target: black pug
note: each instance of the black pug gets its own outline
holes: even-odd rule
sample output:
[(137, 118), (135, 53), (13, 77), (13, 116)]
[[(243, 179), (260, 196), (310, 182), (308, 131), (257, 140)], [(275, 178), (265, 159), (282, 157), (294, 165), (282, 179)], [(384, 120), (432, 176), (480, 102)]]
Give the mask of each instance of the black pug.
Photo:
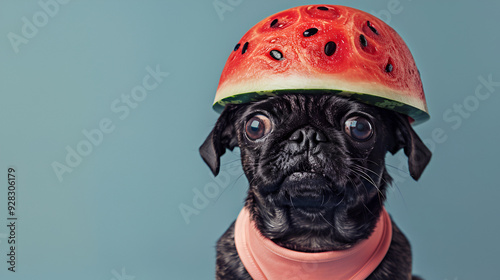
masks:
[[(245, 204), (259, 231), (278, 245), (293, 250), (305, 252), (319, 252), (345, 249), (370, 236), (376, 223), (386, 197), (386, 189), (392, 180), (385, 167), (385, 156), (388, 151), (393, 154), (402, 148), (408, 157), (410, 175), (417, 181), (430, 159), (431, 153), (414, 131), (406, 116), (392, 111), (364, 104), (345, 97), (324, 94), (316, 95), (289, 93), (245, 104), (228, 104), (221, 114), (214, 128), (200, 148), (201, 156), (216, 176), (219, 172), (220, 158), (228, 148), (240, 147), (243, 170), (249, 182), (249, 189)], [(367, 279), (420, 279), (411, 275), (412, 266), (411, 249), (408, 240), (393, 222), (392, 241), (385, 258)], [(252, 279), (241, 262), (235, 247), (233, 223), (217, 242), (216, 279)]]

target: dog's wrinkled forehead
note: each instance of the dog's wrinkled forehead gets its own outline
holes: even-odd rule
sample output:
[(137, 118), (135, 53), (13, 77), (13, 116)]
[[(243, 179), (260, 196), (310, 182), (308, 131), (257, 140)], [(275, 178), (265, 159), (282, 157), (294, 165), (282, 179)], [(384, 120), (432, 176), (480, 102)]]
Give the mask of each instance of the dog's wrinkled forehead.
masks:
[(287, 94), (275, 96), (249, 104), (245, 109), (240, 116), (245, 116), (259, 112), (259, 111), (267, 113), (276, 120), (280, 119), (287, 120), (287, 122), (294, 121), (314, 121), (323, 118), (330, 121), (337, 120), (352, 112), (365, 112), (371, 114), (377, 115), (377, 111), (371, 106), (356, 102), (344, 97), (328, 95), (317, 95), (311, 94), (307, 95)]

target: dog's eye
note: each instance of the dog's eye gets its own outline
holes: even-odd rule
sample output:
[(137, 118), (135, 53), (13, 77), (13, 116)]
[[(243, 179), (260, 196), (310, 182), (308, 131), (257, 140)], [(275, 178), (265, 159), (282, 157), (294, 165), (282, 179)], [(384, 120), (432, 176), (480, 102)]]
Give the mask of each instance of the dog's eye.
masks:
[(271, 123), (270, 119), (263, 115), (256, 115), (247, 121), (247, 122), (245, 126), (245, 130), (247, 135), (251, 140), (255, 140), (259, 139), (263, 137), (269, 133), (271, 129)]
[(355, 116), (346, 120), (345, 125), (345, 131), (349, 136), (358, 141), (365, 141), (369, 139), (373, 134), (373, 129), (371, 124), (366, 118), (359, 116)]

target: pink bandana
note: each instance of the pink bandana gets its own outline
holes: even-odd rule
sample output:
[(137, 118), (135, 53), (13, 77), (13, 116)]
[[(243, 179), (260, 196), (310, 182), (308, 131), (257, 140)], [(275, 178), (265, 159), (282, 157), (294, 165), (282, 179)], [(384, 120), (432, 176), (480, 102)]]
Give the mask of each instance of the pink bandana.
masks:
[(392, 227), (390, 218), (384, 207), (373, 233), (369, 238), (361, 241), (353, 247), (345, 250), (311, 253), (295, 251), (281, 247), (262, 235), (256, 228), (255, 223), (251, 220), (249, 211), (244, 207), (237, 218), (235, 228), (235, 241), (238, 254), (246, 269), (254, 280), (315, 280), (319, 279), (354, 280), (363, 280), (371, 274), (381, 262), (386, 255), (392, 239)]

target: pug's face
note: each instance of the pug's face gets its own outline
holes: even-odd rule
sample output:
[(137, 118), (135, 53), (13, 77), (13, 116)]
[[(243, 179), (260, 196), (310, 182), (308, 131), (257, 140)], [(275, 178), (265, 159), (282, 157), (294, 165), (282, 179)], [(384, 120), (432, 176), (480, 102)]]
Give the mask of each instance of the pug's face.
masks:
[(410, 174), (417, 180), (430, 159), (430, 153), (412, 129), (406, 118), (394, 112), (363, 104), (344, 97), (325, 95), (284, 94), (249, 104), (226, 106), (214, 129), (200, 149), (202, 156), (216, 175), (218, 171), (220, 157), (226, 149), (240, 148), (243, 169), (249, 181), (249, 189), (246, 204), (261, 233), (279, 245), (295, 250), (310, 252), (344, 249), (369, 236), (376, 222), (384, 201), (386, 188), (391, 179), (386, 171), (384, 160), (387, 151), (394, 153), (403, 147), (409, 158)]

